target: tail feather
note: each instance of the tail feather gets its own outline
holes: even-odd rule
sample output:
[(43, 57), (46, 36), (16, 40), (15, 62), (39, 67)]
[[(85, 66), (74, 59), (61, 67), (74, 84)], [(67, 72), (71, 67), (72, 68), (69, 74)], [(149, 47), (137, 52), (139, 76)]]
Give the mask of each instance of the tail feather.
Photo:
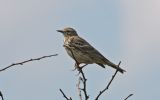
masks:
[(100, 63), (95, 63), (97, 64), (103, 68), (105, 68), (105, 66), (104, 65)]
[[(118, 71), (122, 73), (122, 74), (127, 71), (125, 71), (125, 70), (119, 67), (117, 67), (119, 66), (112, 63), (108, 64), (107, 65), (112, 67), (113, 68), (117, 70), (118, 68)], [(99, 63), (95, 63), (97, 64), (103, 68), (105, 68), (104, 64)]]
[(117, 65), (113, 64), (115, 63), (109, 62), (108, 61), (107, 65), (112, 67), (113, 68), (117, 70), (123, 74), (125, 72), (127, 72), (125, 70), (121, 68)]

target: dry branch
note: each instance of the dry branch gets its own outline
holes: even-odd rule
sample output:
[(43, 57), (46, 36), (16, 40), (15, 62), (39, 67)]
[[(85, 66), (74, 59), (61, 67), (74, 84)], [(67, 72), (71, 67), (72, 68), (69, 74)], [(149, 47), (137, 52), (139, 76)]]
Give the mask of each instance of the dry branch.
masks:
[[(118, 68), (115, 73), (114, 74), (106, 87), (101, 91), (100, 91), (95, 100), (98, 100), (101, 95), (107, 90), (109, 89), (109, 87), (114, 79), (118, 71)], [(121, 62), (121, 60), (118, 65), (118, 67), (120, 66)]]
[(124, 100), (126, 100), (132, 96), (134, 95), (132, 94), (128, 95)]
[(89, 98), (88, 93), (87, 95), (86, 82), (87, 80), (82, 69), (80, 70), (79, 71), (82, 76), (83, 89), (82, 87), (81, 91), (82, 90), (84, 94), (85, 100), (88, 100)]
[(64, 92), (60, 89), (59, 89), (62, 94), (66, 100), (72, 100), (71, 96), (69, 99), (67, 96), (66, 96)]
[(52, 57), (53, 56), (57, 56), (59, 54), (56, 54), (52, 55), (44, 56), (37, 58), (31, 59), (20, 62), (16, 63), (14, 63), (2, 69), (0, 69), (0, 72), (12, 67), (18, 65), (22, 65), (29, 62), (40, 60), (46, 58)]
[(80, 85), (82, 80), (82, 77), (79, 77), (77, 85), (76, 84), (78, 91), (79, 99), (82, 100), (82, 97)]

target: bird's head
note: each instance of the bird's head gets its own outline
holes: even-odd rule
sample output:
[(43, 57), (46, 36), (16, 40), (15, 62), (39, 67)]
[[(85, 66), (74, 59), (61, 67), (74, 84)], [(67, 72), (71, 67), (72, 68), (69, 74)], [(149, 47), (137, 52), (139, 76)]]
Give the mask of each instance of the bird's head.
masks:
[(56, 31), (62, 33), (65, 37), (68, 36), (78, 36), (78, 35), (75, 29), (68, 27), (66, 28), (65, 28), (62, 30), (58, 30)]

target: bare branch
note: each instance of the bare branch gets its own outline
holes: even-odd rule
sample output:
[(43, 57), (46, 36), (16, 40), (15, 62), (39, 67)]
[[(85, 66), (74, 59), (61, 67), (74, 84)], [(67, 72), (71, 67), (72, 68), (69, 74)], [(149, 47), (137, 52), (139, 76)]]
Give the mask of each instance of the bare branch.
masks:
[(134, 95), (132, 94), (128, 95), (124, 100), (126, 100), (132, 96)]
[(72, 100), (71, 96), (69, 99), (67, 96), (66, 96), (64, 92), (60, 89), (59, 89), (62, 94), (66, 100)]
[(82, 97), (80, 85), (82, 80), (82, 77), (79, 77), (78, 81), (77, 86), (78, 91), (79, 99), (82, 100)]
[[(98, 100), (101, 95), (107, 90), (109, 89), (109, 87), (114, 79), (118, 71), (118, 68), (115, 73), (114, 74), (106, 87), (107, 88), (105, 88), (101, 91), (100, 91), (95, 100)], [(121, 62), (121, 60), (118, 65), (118, 67), (120, 66)]]
[(2, 92), (0, 90), (0, 95), (2, 99), (3, 100), (4, 100)]
[(20, 62), (16, 63), (14, 63), (2, 69), (0, 69), (0, 72), (12, 67), (18, 65), (22, 65), (29, 62), (40, 60), (46, 58), (52, 57), (53, 56), (57, 56), (59, 54), (56, 54), (52, 55), (44, 56), (37, 58), (31, 59)]
[(90, 99), (89, 98), (88, 93), (87, 95), (86, 82), (87, 80), (82, 69), (78, 71), (80, 72), (82, 76), (83, 88), (82, 89), (84, 93), (85, 99), (86, 100)]

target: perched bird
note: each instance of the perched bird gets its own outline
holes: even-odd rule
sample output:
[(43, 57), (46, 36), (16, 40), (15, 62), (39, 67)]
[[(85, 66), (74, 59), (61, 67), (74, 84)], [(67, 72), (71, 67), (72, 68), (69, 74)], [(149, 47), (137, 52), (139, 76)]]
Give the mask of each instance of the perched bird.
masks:
[(85, 40), (83, 38), (79, 37), (75, 29), (68, 27), (61, 30), (56, 30), (59, 32), (63, 34), (64, 36), (64, 46), (69, 56), (73, 58), (76, 62), (75, 65), (79, 66), (79, 64), (92, 64), (94, 63), (99, 65), (104, 68), (106, 67), (103, 65), (107, 65), (110, 66), (115, 69), (122, 73), (126, 71), (124, 70), (117, 65), (116, 65), (110, 61), (106, 58), (98, 51)]

